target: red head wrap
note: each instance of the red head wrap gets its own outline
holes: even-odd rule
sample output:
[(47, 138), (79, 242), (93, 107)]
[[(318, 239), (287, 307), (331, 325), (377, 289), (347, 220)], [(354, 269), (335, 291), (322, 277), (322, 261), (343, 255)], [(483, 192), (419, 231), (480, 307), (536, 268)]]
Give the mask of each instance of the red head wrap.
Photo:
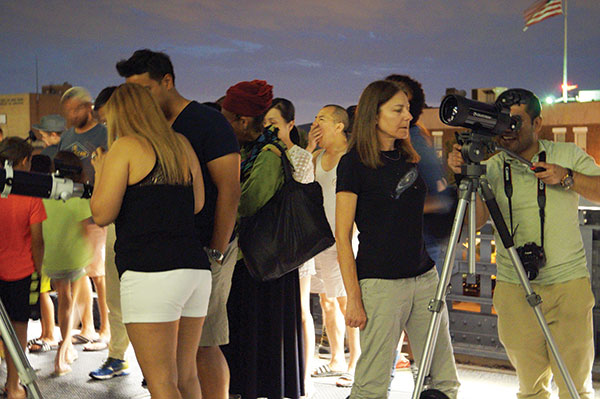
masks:
[(222, 105), (222, 108), (241, 116), (253, 117), (261, 115), (266, 112), (271, 105), (273, 97), (272, 86), (263, 80), (254, 80), (250, 82), (246, 81), (240, 82), (228, 89)]

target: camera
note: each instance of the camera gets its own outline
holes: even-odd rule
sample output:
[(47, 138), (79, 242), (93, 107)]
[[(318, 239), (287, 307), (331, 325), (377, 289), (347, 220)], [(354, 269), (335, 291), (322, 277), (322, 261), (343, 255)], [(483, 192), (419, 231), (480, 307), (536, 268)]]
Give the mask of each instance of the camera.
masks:
[(534, 280), (538, 275), (540, 269), (544, 266), (546, 262), (546, 258), (545, 254), (544, 249), (533, 242), (529, 242), (521, 246), (516, 249), (520, 259), (527, 274), (529, 280)]
[(460, 126), (471, 129), (479, 133), (494, 136), (506, 133), (507, 131), (516, 132), (520, 130), (522, 123), (520, 116), (510, 116), (510, 105), (499, 102), (495, 104), (491, 104), (470, 100), (462, 96), (452, 94), (445, 97), (442, 101), (439, 112), (441, 121), (446, 124), (452, 126)]

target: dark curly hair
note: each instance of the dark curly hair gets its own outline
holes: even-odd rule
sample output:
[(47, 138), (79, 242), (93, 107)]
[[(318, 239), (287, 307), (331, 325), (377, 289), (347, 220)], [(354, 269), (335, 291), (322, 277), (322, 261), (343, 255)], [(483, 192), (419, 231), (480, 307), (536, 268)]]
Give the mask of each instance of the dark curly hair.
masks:
[(409, 101), (410, 108), (410, 112), (413, 118), (410, 123), (410, 126), (416, 125), (425, 106), (425, 95), (420, 83), (407, 75), (392, 74), (385, 78), (385, 80), (393, 81), (403, 86), (407, 90), (411, 97)]
[(172, 63), (168, 55), (161, 52), (155, 52), (148, 49), (142, 49), (135, 51), (129, 59), (120, 61), (116, 64), (116, 68), (120, 76), (127, 78), (133, 75), (138, 75), (148, 72), (151, 79), (160, 82), (166, 74), (170, 74), (175, 82), (175, 76)]

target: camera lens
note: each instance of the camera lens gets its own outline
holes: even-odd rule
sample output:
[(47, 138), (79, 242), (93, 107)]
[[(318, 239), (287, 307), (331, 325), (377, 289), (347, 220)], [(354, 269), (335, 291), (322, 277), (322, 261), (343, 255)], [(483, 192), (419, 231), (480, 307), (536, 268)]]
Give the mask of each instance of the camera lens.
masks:
[(458, 102), (455, 96), (447, 96), (440, 107), (440, 115), (443, 122), (452, 126), (454, 121), (459, 112)]

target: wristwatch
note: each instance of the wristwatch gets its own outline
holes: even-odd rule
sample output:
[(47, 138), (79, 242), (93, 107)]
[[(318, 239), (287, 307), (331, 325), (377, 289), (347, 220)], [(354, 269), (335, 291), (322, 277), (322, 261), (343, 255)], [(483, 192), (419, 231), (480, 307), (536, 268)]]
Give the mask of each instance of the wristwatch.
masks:
[(219, 263), (221, 263), (222, 262), (224, 258), (224, 254), (218, 250), (206, 247), (204, 247), (204, 249), (207, 254), (208, 258), (212, 261)]
[(560, 184), (561, 186), (567, 190), (571, 188), (574, 184), (573, 172), (571, 169), (567, 168), (567, 174), (561, 179)]

